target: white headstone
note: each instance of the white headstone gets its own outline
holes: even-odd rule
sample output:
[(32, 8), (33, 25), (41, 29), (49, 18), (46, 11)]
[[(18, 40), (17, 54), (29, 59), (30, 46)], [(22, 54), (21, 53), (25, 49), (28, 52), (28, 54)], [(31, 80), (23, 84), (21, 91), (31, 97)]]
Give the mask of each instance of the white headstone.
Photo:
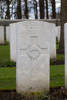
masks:
[(39, 92), (48, 91), (49, 89), (49, 72), (50, 56), (50, 45), (49, 47), (50, 42), (48, 41), (50, 38), (50, 33), (49, 35), (50, 29), (50, 25), (47, 23), (36, 21), (24, 21), (26, 22), (18, 23), (17, 26), (17, 37), (16, 35), (17, 39), (17, 57), (16, 61), (17, 59), (16, 66), (17, 64), (16, 71), (16, 86), (17, 92), (21, 93), (24, 92)]
[(51, 22), (50, 27), (50, 32), (51, 36), (50, 45), (50, 58), (52, 59), (56, 59), (56, 31), (55, 26), (56, 28), (55, 24), (52, 24)]
[(10, 41), (10, 27), (8, 25), (6, 28), (6, 39), (9, 43)]
[(16, 62), (16, 24), (14, 23), (12, 24), (10, 24), (10, 59), (15, 62)]
[(64, 27), (64, 34), (65, 46), (65, 87), (67, 90), (67, 22)]
[[(49, 42), (50, 40), (50, 57), (51, 59), (55, 59), (56, 57), (56, 33), (55, 35), (56, 31), (55, 33), (56, 29), (55, 31), (55, 25), (50, 23), (50, 24), (46, 22), (45, 23), (44, 21), (44, 26), (42, 26), (43, 21), (42, 23), (41, 20), (39, 23), (41, 27), (39, 27), (40, 29), (39, 31), (40, 33), (44, 33), (45, 37), (45, 41), (47, 39)], [(10, 34), (10, 42), (11, 40), (10, 45), (10, 54), (11, 60), (16, 62), (16, 32), (18, 29), (16, 27), (16, 23), (15, 25), (14, 23), (10, 25), (10, 31), (11, 29)], [(48, 24), (49, 26), (49, 30), (52, 30), (48, 32), (48, 39), (46, 35), (47, 34), (45, 34), (48, 29)], [(51, 34), (51, 39), (49, 38), (50, 36)], [(30, 26), (31, 26), (30, 22), (29, 25)], [(45, 27), (46, 25), (46, 28), (43, 28)], [(39, 26), (39, 25), (38, 24), (38, 26)], [(20, 29), (20, 28), (19, 27), (19, 29)], [(29, 31), (29, 30), (28, 29), (28, 31)], [(35, 31), (36, 31), (36, 30), (35, 29)], [(33, 34), (33, 31), (32, 32)], [(14, 48), (14, 49), (13, 50), (13, 48)]]
[(4, 27), (2, 26), (0, 26), (0, 44), (4, 44)]

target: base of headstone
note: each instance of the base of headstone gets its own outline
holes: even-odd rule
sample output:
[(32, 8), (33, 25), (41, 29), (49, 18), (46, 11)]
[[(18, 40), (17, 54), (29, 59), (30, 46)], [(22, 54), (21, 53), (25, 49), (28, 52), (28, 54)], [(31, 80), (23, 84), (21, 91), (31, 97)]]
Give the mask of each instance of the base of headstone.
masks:
[[(48, 97), (46, 93), (44, 91), (41, 95), (41, 93), (37, 93), (25, 94), (24, 93), (22, 94), (17, 93), (20, 97), (21, 100), (48, 100)], [(49, 98), (49, 100), (50, 100), (50, 99)]]
[(16, 89), (17, 93), (19, 93), (23, 95), (27, 95), (25, 94), (30, 95), (32, 95), (32, 93), (35, 97), (35, 95), (39, 96), (37, 95), (42, 95), (44, 93), (48, 93), (49, 89), (44, 89), (36, 91), (32, 90), (28, 90), (24, 91), (23, 89), (23, 91), (17, 88)]

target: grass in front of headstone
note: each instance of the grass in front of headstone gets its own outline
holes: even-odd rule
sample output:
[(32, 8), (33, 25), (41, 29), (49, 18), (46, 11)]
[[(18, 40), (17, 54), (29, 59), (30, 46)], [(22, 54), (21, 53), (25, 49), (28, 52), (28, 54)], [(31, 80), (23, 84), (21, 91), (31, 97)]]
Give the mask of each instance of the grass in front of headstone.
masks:
[[(0, 90), (12, 90), (16, 89), (16, 68), (14, 67), (4, 67), (2, 68), (1, 66), (0, 71)], [(57, 87), (62, 86), (60, 87), (64, 86), (64, 65), (58, 65), (54, 66), (56, 65), (52, 66), (54, 65), (50, 66), (50, 87)]]
[(64, 65), (53, 65), (55, 66), (51, 66), (50, 69), (50, 87), (53, 87), (51, 88), (55, 87), (59, 87), (62, 86), (60, 87), (64, 86), (64, 78), (65, 74), (64, 76), (65, 70), (64, 69)]
[(12, 67), (4, 67), (6, 68), (2, 67), (4, 68), (1, 67), (0, 70), (0, 90), (12, 90), (16, 89), (16, 68), (14, 67), (10, 68)]
[(11, 66), (15, 66), (15, 63), (10, 61), (10, 48), (9, 44), (5, 45), (0, 45), (0, 67), (5, 67), (8, 66), (6, 67)]
[(57, 54), (56, 56), (56, 60), (62, 60), (60, 61), (64, 60), (64, 54)]

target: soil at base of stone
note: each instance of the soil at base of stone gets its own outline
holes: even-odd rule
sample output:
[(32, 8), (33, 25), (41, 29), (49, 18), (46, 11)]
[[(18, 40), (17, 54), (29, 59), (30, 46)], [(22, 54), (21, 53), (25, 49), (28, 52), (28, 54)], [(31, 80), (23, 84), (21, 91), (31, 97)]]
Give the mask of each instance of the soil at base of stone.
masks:
[(33, 96), (22, 96), (15, 91), (17, 90), (8, 91), (10, 90), (3, 90), (1, 91), (0, 89), (0, 100), (67, 100), (67, 90), (63, 87), (57, 87), (55, 88), (51, 88), (49, 92), (46, 96), (42, 97), (38, 97), (38, 99), (34, 99), (36, 98), (32, 95)]

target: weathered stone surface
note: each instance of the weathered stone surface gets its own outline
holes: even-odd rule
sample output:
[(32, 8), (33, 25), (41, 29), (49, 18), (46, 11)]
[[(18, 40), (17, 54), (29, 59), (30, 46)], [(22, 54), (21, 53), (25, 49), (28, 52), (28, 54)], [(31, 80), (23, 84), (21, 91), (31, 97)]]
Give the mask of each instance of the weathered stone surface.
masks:
[(15, 62), (16, 62), (16, 24), (10, 24), (10, 59)]
[(9, 43), (10, 41), (10, 27), (8, 25), (6, 28), (6, 39)]
[[(49, 89), (49, 72), (50, 56), (50, 34), (49, 34), (51, 30), (50, 28), (50, 24), (48, 23), (41, 22), (37, 21), (26, 21), (22, 23), (18, 23), (16, 28), (18, 29), (17, 32), (17, 59), (16, 80), (16, 86), (17, 92), (21, 93), (24, 92), (39, 92), (48, 91)], [(18, 28), (19, 26), (19, 30)]]
[(50, 26), (49, 31), (50, 29), (50, 33), (49, 34), (51, 35), (50, 42), (50, 58), (52, 59), (56, 59), (56, 31), (55, 27), (57, 27), (55, 25), (51, 23)]
[(4, 44), (4, 27), (2, 26), (0, 26), (0, 44)]
[(65, 87), (67, 90), (67, 22), (64, 27), (64, 34), (65, 46)]
[[(50, 57), (51, 59), (55, 59), (56, 58), (56, 34), (55, 34), (56, 32), (55, 32), (55, 25), (51, 23), (50, 24), (48, 22), (41, 22), (41, 21), (38, 21), (39, 24), (38, 24), (38, 26), (36, 27), (36, 23), (35, 26), (33, 26), (36, 29), (34, 30), (36, 32), (37, 31), (37, 27), (40, 28), (39, 32), (44, 33), (45, 36), (45, 41), (47, 39), (48, 41), (50, 41)], [(15, 31), (19, 29), (19, 26), (18, 26), (18, 29), (15, 28), (15, 29), (12, 29), (12, 33), (11, 34), (12, 36), (11, 36), (13, 40), (10, 41), (17, 41), (15, 40), (16, 38), (14, 38), (15, 36), (13, 36), (14, 34), (13, 34), (13, 30)], [(12, 45), (14, 45), (14, 50), (16, 46), (16, 42), (12, 42)], [(16, 53), (15, 54), (16, 50), (13, 51), (14, 52), (14, 55), (13, 55), (14, 59), (16, 58)], [(28, 24), (29, 27), (31, 27), (31, 24), (30, 23), (32, 22), (29, 20), (29, 24)], [(51, 30), (51, 31), (48, 31), (48, 35), (46, 36), (46, 34), (45, 34), (47, 30)], [(33, 33), (33, 30), (30, 31), (30, 33)], [(50, 35), (51, 35), (51, 39), (49, 39)], [(41, 24), (44, 23), (44, 26)], [(28, 28), (26, 24), (26, 28)], [(48, 26), (49, 26), (49, 29), (48, 29)], [(15, 32), (15, 35), (16, 35), (16, 32)], [(41, 34), (41, 37), (42, 37), (42, 34)], [(47, 27), (45, 28), (45, 27)], [(40, 30), (42, 30), (40, 31)], [(32, 38), (32, 39), (34, 39)], [(13, 44), (13, 43), (15, 43)], [(12, 53), (11, 54), (12, 55)], [(25, 22), (25, 21), (24, 21)], [(16, 24), (15, 24), (16, 25)], [(32, 25), (33, 25), (33, 24)], [(40, 25), (39, 25), (40, 24)], [(28, 30), (29, 31), (29, 30)], [(28, 32), (29, 33), (29, 32)], [(12, 35), (13, 34), (13, 35)], [(48, 37), (48, 38), (47, 38)], [(13, 46), (12, 46), (13, 47)], [(12, 57), (11, 57), (12, 58)], [(16, 61), (16, 60), (15, 61)]]

